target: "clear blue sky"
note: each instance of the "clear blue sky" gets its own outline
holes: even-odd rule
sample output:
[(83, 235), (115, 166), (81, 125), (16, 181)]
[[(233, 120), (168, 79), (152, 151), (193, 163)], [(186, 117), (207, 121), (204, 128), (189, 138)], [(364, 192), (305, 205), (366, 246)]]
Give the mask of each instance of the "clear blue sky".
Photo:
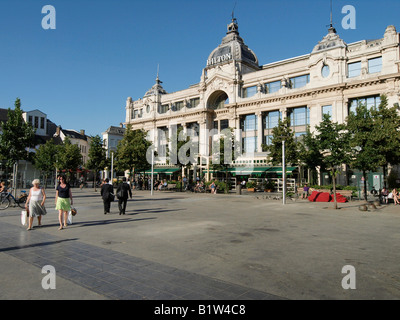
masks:
[[(15, 99), (20, 97), (24, 111), (38, 109), (47, 114), (49, 119), (66, 129), (84, 130), (91, 135), (100, 134), (110, 126), (125, 121), (125, 99), (130, 96), (135, 100), (142, 97), (154, 83), (158, 64), (164, 88), (169, 92), (181, 90), (199, 82), (202, 70), (211, 51), (219, 45), (226, 32), (226, 27), (230, 20), (232, 9), (237, 1), (235, 15), (238, 21), (240, 34), (258, 57), (260, 65), (309, 53), (327, 32), (330, 13), (330, 0), (105, 0), (0, 0), (0, 108), (13, 108)], [(400, 32), (400, 0), (333, 0), (333, 20), (338, 33), (348, 43), (368, 39), (382, 38), (386, 27), (393, 24)], [(42, 30), (42, 6), (50, 4), (56, 8), (56, 30)], [(353, 5), (356, 10), (356, 30), (344, 30), (340, 24), (344, 16), (341, 8), (346, 5)]]

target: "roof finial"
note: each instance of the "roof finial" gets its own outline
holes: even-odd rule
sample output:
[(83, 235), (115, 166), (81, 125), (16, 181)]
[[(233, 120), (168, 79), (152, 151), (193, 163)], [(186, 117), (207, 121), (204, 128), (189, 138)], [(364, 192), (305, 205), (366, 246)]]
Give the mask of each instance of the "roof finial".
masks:
[(234, 11), (237, 3), (236, 1), (233, 9), (232, 12), (232, 19), (231, 23), (228, 26), (228, 32), (226, 33), (234, 33), (238, 34), (238, 27), (237, 20), (234, 15)]
[(332, 0), (330, 0), (330, 21), (329, 30), (328, 28), (329, 33), (336, 33), (336, 29), (333, 26), (333, 13), (332, 4)]

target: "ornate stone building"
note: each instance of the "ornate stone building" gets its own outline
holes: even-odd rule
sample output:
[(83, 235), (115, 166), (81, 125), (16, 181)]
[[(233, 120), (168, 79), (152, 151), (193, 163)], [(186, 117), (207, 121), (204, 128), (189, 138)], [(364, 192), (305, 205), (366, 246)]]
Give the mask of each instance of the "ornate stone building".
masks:
[[(172, 93), (168, 93), (164, 90), (158, 77), (154, 86), (141, 98), (134, 101), (129, 97), (126, 102), (126, 117), (125, 124), (131, 124), (134, 129), (155, 130), (160, 129), (169, 136), (173, 124), (196, 130), (199, 138), (199, 156), (202, 161), (197, 168), (206, 168), (204, 160), (209, 156), (211, 141), (207, 134), (211, 129), (221, 130), (228, 127), (242, 129), (241, 136), (243, 151), (253, 153), (251, 159), (236, 159), (237, 166), (251, 160), (255, 165), (267, 165), (267, 155), (262, 152), (262, 144), (269, 144), (273, 127), (277, 124), (279, 117), (290, 117), (292, 127), (297, 138), (304, 134), (308, 125), (313, 129), (322, 119), (323, 113), (329, 113), (334, 121), (344, 122), (350, 111), (360, 100), (370, 106), (379, 104), (381, 94), (386, 94), (390, 105), (399, 104), (400, 88), (400, 64), (399, 35), (394, 26), (388, 26), (381, 39), (360, 41), (348, 44), (341, 39), (334, 28), (330, 27), (326, 36), (316, 44), (311, 53), (272, 63), (260, 65), (256, 54), (248, 47), (240, 36), (236, 19), (233, 19), (220, 45), (210, 54), (202, 71), (199, 83), (183, 90)], [(153, 136), (159, 148), (166, 144), (166, 140)]]

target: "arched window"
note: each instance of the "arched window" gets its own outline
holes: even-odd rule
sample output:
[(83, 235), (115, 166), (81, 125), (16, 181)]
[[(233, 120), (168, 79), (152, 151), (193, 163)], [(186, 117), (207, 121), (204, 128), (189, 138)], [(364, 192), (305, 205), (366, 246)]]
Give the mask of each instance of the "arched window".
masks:
[(225, 104), (229, 104), (229, 99), (227, 94), (223, 91), (215, 91), (210, 97), (208, 101), (207, 107), (214, 110), (224, 108), (225, 106)]

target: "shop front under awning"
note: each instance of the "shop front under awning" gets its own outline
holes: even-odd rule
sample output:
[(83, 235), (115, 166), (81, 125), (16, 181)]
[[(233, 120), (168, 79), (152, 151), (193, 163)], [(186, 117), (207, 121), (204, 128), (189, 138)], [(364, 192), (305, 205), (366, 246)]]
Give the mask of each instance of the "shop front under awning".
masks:
[[(233, 176), (245, 176), (247, 175), (258, 176), (271, 174), (282, 175), (282, 167), (263, 166), (257, 167), (258, 166), (254, 167), (248, 166), (250, 167), (246, 167), (240, 166), (242, 167), (232, 167), (227, 169), (228, 172)], [(286, 172), (287, 174), (291, 174), (298, 168), (296, 167), (286, 167)], [(214, 170), (210, 169), (210, 172), (219, 173), (224, 173), (227, 171), (223, 170)], [(206, 173), (207, 173), (207, 170), (202, 171)]]

